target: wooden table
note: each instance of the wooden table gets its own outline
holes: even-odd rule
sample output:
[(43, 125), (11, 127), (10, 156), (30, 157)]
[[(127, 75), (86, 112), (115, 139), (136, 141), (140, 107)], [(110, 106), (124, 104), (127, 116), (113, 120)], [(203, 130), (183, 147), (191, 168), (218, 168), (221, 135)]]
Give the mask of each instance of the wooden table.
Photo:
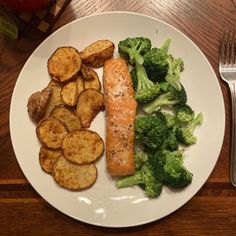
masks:
[(93, 226), (79, 222), (57, 211), (38, 195), (25, 178), (17, 162), (11, 143), (9, 128), (9, 110), (12, 93), (18, 76), (25, 62), (37, 46), (45, 39), (40, 33), (30, 37), (22, 36), (18, 41), (12, 41), (0, 35), (0, 235), (128, 235), (214, 235), (233, 235), (236, 231), (236, 189), (229, 183), (229, 165), (231, 118), (230, 97), (227, 85), (219, 79), (218, 65), (219, 41), (225, 28), (236, 29), (236, 0), (230, 0), (155, 0), (142, 0), (138, 1), (118, 0), (109, 1), (101, 0), (73, 0), (63, 13), (54, 26), (53, 31), (73, 20), (96, 12), (113, 11), (129, 11), (143, 13), (168, 22), (191, 38), (199, 47), (207, 57), (217, 74), (224, 98), (226, 113), (226, 130), (222, 149), (216, 166), (210, 177), (198, 193), (189, 202), (176, 212), (158, 221), (138, 227), (121, 229), (112, 229)]

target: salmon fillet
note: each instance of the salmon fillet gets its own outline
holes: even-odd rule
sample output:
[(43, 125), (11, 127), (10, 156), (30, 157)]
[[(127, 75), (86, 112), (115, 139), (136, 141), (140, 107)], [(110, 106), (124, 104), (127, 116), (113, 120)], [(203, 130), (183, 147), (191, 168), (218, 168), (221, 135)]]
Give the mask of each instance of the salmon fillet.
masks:
[(110, 59), (105, 62), (104, 67), (103, 75), (104, 97), (106, 116), (106, 163), (108, 172), (113, 176), (119, 176), (131, 174), (135, 172), (134, 153), (134, 120), (135, 120), (137, 104), (134, 98), (134, 91), (130, 74), (125, 60), (121, 58)]

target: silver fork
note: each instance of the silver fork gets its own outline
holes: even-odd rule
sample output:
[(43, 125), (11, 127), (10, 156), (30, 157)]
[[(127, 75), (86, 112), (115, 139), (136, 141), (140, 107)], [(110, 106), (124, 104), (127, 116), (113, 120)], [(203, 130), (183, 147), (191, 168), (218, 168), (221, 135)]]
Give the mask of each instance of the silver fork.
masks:
[(228, 84), (230, 91), (231, 95), (232, 117), (232, 122), (231, 141), (231, 145), (230, 168), (230, 179), (231, 183), (235, 188), (236, 186), (236, 44), (235, 35), (234, 31), (227, 30), (229, 31), (225, 31), (221, 42), (220, 48), (220, 52), (219, 71), (222, 79)]

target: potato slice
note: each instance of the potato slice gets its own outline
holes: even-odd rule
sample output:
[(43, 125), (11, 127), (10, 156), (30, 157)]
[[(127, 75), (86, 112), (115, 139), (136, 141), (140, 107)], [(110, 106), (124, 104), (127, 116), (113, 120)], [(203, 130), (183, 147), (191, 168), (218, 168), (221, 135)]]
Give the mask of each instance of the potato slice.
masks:
[(72, 107), (76, 105), (78, 96), (77, 85), (76, 81), (73, 81), (66, 83), (63, 87), (61, 91), (62, 100), (63, 100), (65, 104)]
[(62, 151), (64, 156), (67, 160), (77, 164), (84, 164), (93, 162), (97, 160), (102, 156), (104, 149), (104, 143), (101, 137), (96, 132), (89, 130), (77, 130), (67, 134), (63, 140), (62, 145)]
[(68, 161), (63, 157), (60, 157), (56, 162), (53, 167), (53, 171), (52, 175), (57, 183), (61, 186), (67, 189), (72, 190), (81, 190), (86, 189), (92, 186), (95, 182), (97, 178), (97, 169), (95, 165), (96, 164), (91, 163), (91, 164), (80, 165), (74, 164)]
[(98, 75), (95, 70), (92, 69), (86, 66), (82, 66), (81, 71), (84, 81), (84, 89), (93, 88), (99, 91), (101, 91), (101, 85)]
[(82, 125), (80, 120), (78, 116), (74, 114), (71, 110), (63, 106), (56, 106), (52, 111), (50, 116), (58, 119), (65, 123), (66, 126), (68, 127), (69, 131), (77, 130), (81, 129)]
[(52, 79), (51, 79), (47, 86), (47, 87), (58, 86), (62, 86), (62, 83), (54, 80)]
[(68, 129), (64, 123), (56, 118), (50, 117), (51, 118), (46, 118), (40, 121), (37, 126), (36, 129), (36, 133), (40, 142), (45, 146), (48, 148), (55, 149), (59, 149), (61, 146), (63, 138), (65, 137), (68, 132)]
[(78, 97), (79, 95), (84, 89), (84, 81), (82, 76), (80, 75), (78, 75), (76, 81), (77, 85), (77, 89)]
[(53, 92), (51, 88), (46, 88), (42, 91), (36, 92), (31, 95), (28, 100), (27, 109), (28, 107), (28, 113), (31, 119), (35, 122), (37, 122), (43, 118), (45, 113), (47, 109), (47, 107)]
[(99, 40), (95, 42), (88, 46), (80, 53), (82, 61), (85, 64), (91, 65), (93, 67), (99, 67), (103, 66), (104, 62), (108, 59), (112, 57), (114, 52), (115, 47), (113, 43), (109, 40)]
[(76, 76), (81, 67), (82, 61), (79, 53), (76, 48), (69, 46), (65, 47), (60, 47), (56, 49), (56, 50), (49, 59), (47, 65), (49, 74), (51, 77), (53, 79), (60, 82), (65, 82), (69, 80), (70, 80)]
[(86, 89), (79, 95), (77, 104), (76, 108), (76, 112), (80, 118), (81, 122), (83, 127), (88, 128), (93, 120), (96, 116), (101, 110), (104, 110), (104, 101), (103, 94), (98, 91), (95, 89)]
[(49, 117), (49, 116), (51, 112), (55, 106), (64, 104), (64, 103), (61, 97), (61, 88), (62, 90), (61, 86), (52, 86), (50, 87), (52, 90), (52, 94), (49, 101), (44, 117)]
[(96, 73), (93, 69), (83, 64), (82, 63), (81, 69), (81, 73), (84, 80), (93, 80), (94, 78), (94, 73)]
[(101, 91), (101, 85), (100, 81), (98, 77), (94, 77), (94, 79), (92, 80), (84, 80), (84, 87), (85, 89), (89, 89), (91, 88), (95, 89), (99, 91)]
[(39, 159), (40, 165), (43, 170), (48, 173), (51, 173), (53, 169), (53, 166), (57, 160), (59, 158), (63, 156), (62, 151), (60, 149), (56, 150), (49, 149), (42, 146), (40, 149), (39, 155)]

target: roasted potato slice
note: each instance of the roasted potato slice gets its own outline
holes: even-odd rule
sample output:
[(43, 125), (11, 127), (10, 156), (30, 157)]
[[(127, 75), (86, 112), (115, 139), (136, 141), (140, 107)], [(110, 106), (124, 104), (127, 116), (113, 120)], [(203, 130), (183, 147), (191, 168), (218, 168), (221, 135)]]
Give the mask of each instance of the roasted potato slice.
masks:
[(82, 63), (81, 69), (81, 73), (84, 80), (93, 80), (96, 73), (93, 69), (83, 64)]
[(39, 122), (36, 128), (36, 133), (40, 142), (45, 146), (48, 148), (53, 149), (59, 149), (61, 146), (63, 138), (65, 137), (68, 132), (68, 129), (66, 125), (61, 121), (55, 118), (51, 117), (43, 119)]
[(76, 48), (70, 46), (60, 47), (56, 49), (56, 50), (49, 59), (47, 65), (49, 74), (51, 77), (53, 79), (60, 82), (65, 82), (75, 77), (79, 71), (81, 67), (82, 63), (81, 57), (79, 53)]
[(77, 86), (77, 82), (76, 81), (72, 81), (67, 83), (63, 86), (63, 87), (61, 91), (62, 100), (63, 100), (65, 104), (72, 107), (76, 105), (78, 96)]
[(115, 47), (113, 43), (109, 40), (98, 40), (85, 48), (85, 49), (80, 52), (81, 58), (83, 63), (86, 64), (90, 65), (93, 67), (99, 67), (103, 66), (104, 62), (108, 59), (112, 57), (114, 52)]
[(96, 164), (90, 163), (91, 164), (80, 165), (74, 164), (68, 161), (63, 157), (60, 157), (56, 162), (53, 167), (53, 171), (52, 175), (57, 183), (61, 186), (67, 189), (72, 190), (81, 190), (86, 189), (92, 186), (95, 182), (97, 178), (97, 169), (95, 165)]
[(54, 80), (52, 79), (51, 79), (47, 86), (47, 87), (58, 86), (62, 86), (62, 83)]
[(76, 112), (78, 116), (79, 116), (83, 127), (88, 128), (93, 120), (96, 116), (101, 110), (104, 110), (104, 101), (103, 94), (101, 93), (95, 89), (86, 89), (79, 95), (77, 104), (76, 108)]
[(56, 106), (52, 111), (50, 116), (58, 119), (65, 123), (66, 126), (68, 127), (69, 131), (77, 130), (81, 129), (82, 125), (79, 117), (76, 115), (69, 109), (63, 106)]
[(84, 81), (84, 89), (93, 88), (99, 91), (101, 91), (101, 85), (97, 72), (91, 68), (84, 65), (82, 65), (81, 69), (81, 73), (83, 77)]
[(97, 90), (100, 91), (101, 91), (101, 84), (99, 79), (98, 76), (93, 76), (95, 77), (91, 80), (84, 80), (84, 89), (88, 89), (92, 88)]
[(77, 130), (67, 134), (63, 140), (62, 145), (62, 151), (64, 156), (67, 160), (77, 164), (84, 164), (93, 162), (97, 160), (102, 156), (104, 149), (104, 143), (101, 137), (96, 132), (89, 130)]
[(46, 88), (42, 91), (36, 92), (31, 95), (28, 100), (27, 109), (28, 107), (28, 113), (31, 119), (35, 122), (37, 122), (43, 118), (48, 106), (50, 99), (52, 95), (52, 89), (50, 88)]
[(44, 117), (48, 117), (55, 106), (64, 104), (64, 103), (61, 96), (61, 90), (62, 90), (61, 86), (52, 86), (50, 87), (52, 90), (52, 94), (51, 96), (47, 107), (46, 110)]
[(53, 169), (53, 166), (57, 160), (59, 158), (63, 156), (62, 151), (60, 149), (56, 150), (49, 149), (45, 147), (42, 146), (40, 149), (39, 155), (39, 159), (40, 165), (43, 170), (48, 173), (51, 173)]
[(77, 89), (78, 97), (79, 95), (84, 89), (84, 81), (82, 75), (78, 75), (76, 81), (77, 85)]

